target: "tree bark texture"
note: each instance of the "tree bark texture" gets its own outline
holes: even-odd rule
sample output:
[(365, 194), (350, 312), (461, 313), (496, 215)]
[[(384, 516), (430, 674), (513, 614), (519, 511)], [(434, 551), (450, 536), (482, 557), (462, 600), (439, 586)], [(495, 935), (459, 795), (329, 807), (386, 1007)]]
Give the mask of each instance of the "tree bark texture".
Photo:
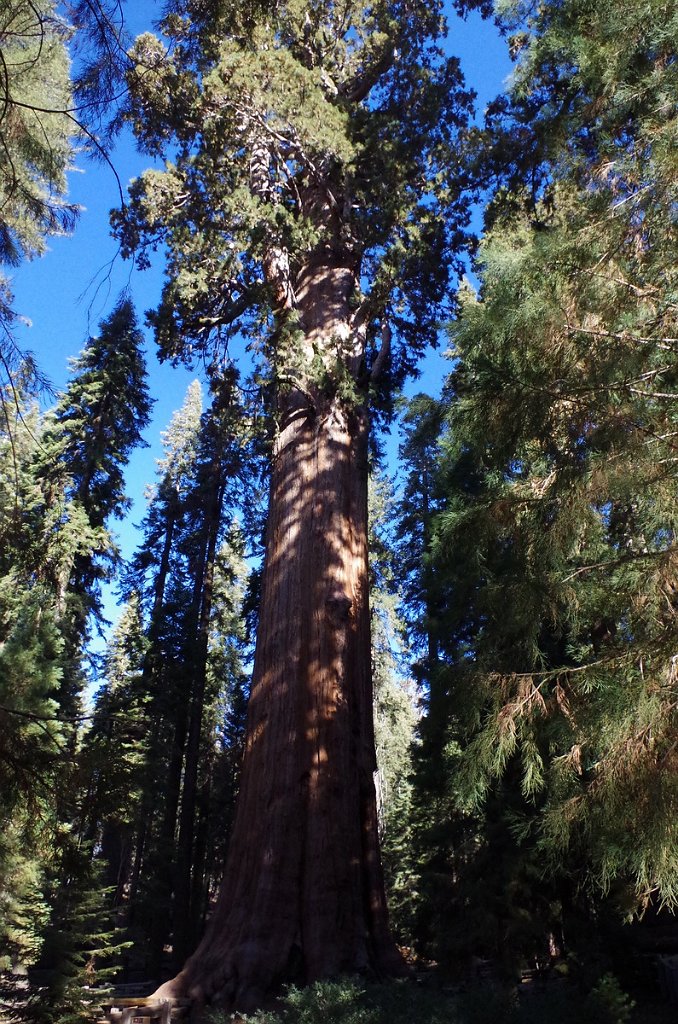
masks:
[[(158, 992), (166, 996), (184, 996), (246, 1010), (254, 1007), (286, 980), (304, 983), (346, 972), (401, 973), (402, 963), (389, 933), (378, 842), (374, 776), (376, 765), (373, 728), (367, 546), (367, 414), (364, 405), (345, 401), (311, 381), (302, 389), (292, 388), (280, 397), (281, 417), (273, 456), (262, 597), (244, 759), (235, 821), (221, 893), (204, 938), (179, 975)], [(348, 365), (351, 339), (346, 268), (324, 266), (299, 277), (295, 288), (308, 352), (342, 353)]]

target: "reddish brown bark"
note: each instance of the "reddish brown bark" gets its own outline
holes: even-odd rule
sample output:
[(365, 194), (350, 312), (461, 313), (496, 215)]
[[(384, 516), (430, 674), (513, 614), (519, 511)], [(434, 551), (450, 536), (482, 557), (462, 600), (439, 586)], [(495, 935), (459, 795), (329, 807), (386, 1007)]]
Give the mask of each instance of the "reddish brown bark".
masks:
[[(389, 934), (377, 836), (377, 818), (373, 778), (376, 767), (373, 731), (367, 556), (367, 415), (364, 407), (328, 394), (307, 377), (302, 387), (287, 392), (273, 459), (262, 600), (242, 775), (235, 823), (220, 897), (200, 945), (180, 974), (159, 993), (221, 1003), (244, 1010), (255, 1006), (284, 981), (306, 982), (347, 972), (398, 973), (402, 964)], [(353, 373), (360, 353), (351, 347), (348, 295), (354, 276), (344, 267), (316, 266), (298, 280), (295, 288), (308, 347), (342, 357)]]

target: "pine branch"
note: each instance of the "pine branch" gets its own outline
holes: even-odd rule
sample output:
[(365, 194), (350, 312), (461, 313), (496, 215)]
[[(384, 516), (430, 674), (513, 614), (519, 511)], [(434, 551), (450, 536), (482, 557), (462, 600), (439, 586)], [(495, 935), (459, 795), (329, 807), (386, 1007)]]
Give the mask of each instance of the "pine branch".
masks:
[(665, 557), (666, 555), (678, 550), (678, 545), (672, 545), (657, 551), (632, 552), (618, 558), (607, 560), (581, 567), (571, 573), (567, 576), (559, 580), (560, 584), (568, 582), (579, 575), (586, 572), (602, 568), (604, 569), (613, 568), (626, 563), (642, 559), (653, 559)]

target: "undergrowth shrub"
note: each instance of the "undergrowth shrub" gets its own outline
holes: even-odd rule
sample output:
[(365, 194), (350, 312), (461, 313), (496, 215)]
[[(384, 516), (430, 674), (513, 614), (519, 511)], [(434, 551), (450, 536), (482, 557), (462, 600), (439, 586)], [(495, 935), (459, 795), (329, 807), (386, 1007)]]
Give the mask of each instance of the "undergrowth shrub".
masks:
[(305, 989), (290, 988), (274, 1010), (261, 1010), (250, 1016), (213, 1013), (209, 1019), (212, 1024), (343, 1024), (594, 1024), (630, 1024), (633, 1005), (612, 975), (605, 975), (587, 994), (567, 982), (551, 984), (518, 996), (492, 985), (478, 985), (465, 992), (454, 994), (410, 981), (400, 981), (379, 985), (370, 985), (358, 978), (319, 982)]
[(232, 1020), (239, 1020), (246, 1024), (420, 1024), (463, 1024), (456, 1016), (452, 997), (438, 990), (426, 989), (408, 981), (379, 985), (368, 985), (361, 979), (348, 978), (340, 980), (319, 982), (305, 989), (290, 988), (275, 1011), (266, 1010), (247, 1017), (214, 1014), (210, 1020), (215, 1024), (227, 1024)]

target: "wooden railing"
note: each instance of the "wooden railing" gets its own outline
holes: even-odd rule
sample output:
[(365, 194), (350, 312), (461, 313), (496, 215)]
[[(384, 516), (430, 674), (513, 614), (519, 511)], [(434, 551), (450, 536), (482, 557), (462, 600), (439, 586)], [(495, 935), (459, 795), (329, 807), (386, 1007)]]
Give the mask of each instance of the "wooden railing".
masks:
[(101, 1003), (105, 1015), (96, 1024), (171, 1024), (175, 1022), (188, 1020), (190, 1005), (190, 1000), (158, 1000), (151, 997), (131, 997), (125, 998), (113, 995)]

